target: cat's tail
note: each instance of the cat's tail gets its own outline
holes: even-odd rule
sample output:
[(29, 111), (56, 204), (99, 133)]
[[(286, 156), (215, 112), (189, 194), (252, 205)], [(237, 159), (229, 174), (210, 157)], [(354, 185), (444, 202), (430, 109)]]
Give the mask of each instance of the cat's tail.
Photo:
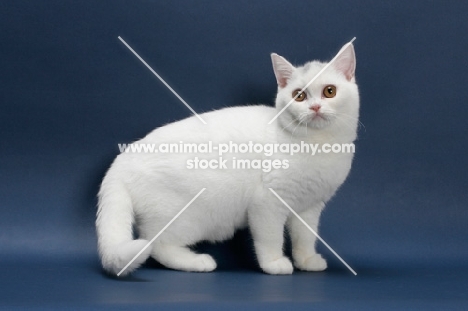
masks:
[(122, 269), (150, 242), (141, 239), (137, 240), (133, 240), (133, 232), (134, 214), (130, 196), (125, 186), (118, 181), (114, 181), (109, 176), (105, 176), (98, 195), (99, 199), (96, 225), (99, 253), (103, 268), (109, 273), (115, 275), (122, 277), (132, 272), (145, 262), (149, 256), (151, 251), (151, 247), (147, 247), (123, 272)]

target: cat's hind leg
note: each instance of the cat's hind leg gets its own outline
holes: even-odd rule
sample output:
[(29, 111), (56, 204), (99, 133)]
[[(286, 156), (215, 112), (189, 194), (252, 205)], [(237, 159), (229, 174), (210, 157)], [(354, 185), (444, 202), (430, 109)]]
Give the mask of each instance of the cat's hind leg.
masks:
[(155, 243), (151, 255), (152, 257), (167, 268), (191, 272), (209, 272), (214, 270), (217, 266), (215, 261), (209, 254), (198, 254), (189, 249), (188, 247), (161, 243)]

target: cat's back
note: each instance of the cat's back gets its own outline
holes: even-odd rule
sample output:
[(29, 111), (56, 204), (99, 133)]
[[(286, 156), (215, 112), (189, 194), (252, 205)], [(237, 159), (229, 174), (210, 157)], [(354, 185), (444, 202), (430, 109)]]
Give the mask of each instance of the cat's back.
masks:
[(247, 138), (254, 141), (261, 141), (269, 121), (274, 117), (276, 110), (272, 107), (261, 105), (229, 107), (200, 114), (200, 116), (206, 123), (205, 125), (196, 115), (185, 119), (168, 124), (154, 130), (141, 140), (143, 142), (185, 142), (206, 143), (210, 141), (214, 142), (243, 141)]

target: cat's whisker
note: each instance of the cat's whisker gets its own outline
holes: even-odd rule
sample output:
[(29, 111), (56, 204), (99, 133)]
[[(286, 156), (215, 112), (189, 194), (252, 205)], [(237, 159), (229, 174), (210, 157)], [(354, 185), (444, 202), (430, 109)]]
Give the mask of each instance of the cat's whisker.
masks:
[(291, 134), (291, 141), (293, 138), (293, 136), (295, 132), (299, 127), (299, 125), (300, 127), (303, 121), (304, 123), (304, 120), (303, 119), (299, 119), (299, 122), (294, 129)]
[(359, 121), (359, 119), (353, 116), (348, 115), (343, 113), (338, 113), (340, 114), (336, 114), (338, 115), (336, 116), (345, 117), (351, 120), (356, 121), (357, 121), (357, 123), (365, 128), (365, 127), (363, 123)]
[(354, 120), (350, 119), (345, 119), (343, 115), (335, 115), (335, 119), (338, 121), (340, 121), (345, 124), (351, 127), (352, 127), (353, 123), (354, 125)]
[(350, 122), (352, 121), (348, 121), (344, 119), (339, 119), (341, 118), (337, 117), (337, 120), (340, 120), (344, 126), (345, 126), (349, 129), (354, 131), (356, 128), (355, 124), (351, 124)]
[(294, 119), (281, 129), (282, 134), (286, 129), (290, 125), (295, 122), (299, 121), (298, 118), (294, 118)]
[(357, 118), (353, 116), (342, 113), (338, 113), (340, 114), (336, 114), (334, 115), (339, 116), (348, 117), (346, 118), (350, 119), (354, 121), (357, 121), (358, 127), (361, 127), (362, 126), (366, 132), (366, 128), (364, 124)]
[(299, 127), (305, 121), (309, 118), (309, 112), (303, 112), (300, 114), (280, 130), (283, 132), (294, 122), (298, 122), (291, 132), (290, 138), (292, 139), (294, 133)]
[(309, 114), (307, 113), (302, 113), (299, 117), (299, 121), (303, 122), (307, 120), (309, 118)]
[(310, 113), (308, 112), (304, 112), (300, 114), (299, 119), (300, 117), (300, 121), (299, 125), (303, 122), (305, 121), (306, 137), (308, 134), (308, 121), (310, 117)]
[[(331, 112), (330, 114), (336, 118), (336, 120), (340, 121), (348, 128), (352, 130), (355, 130), (354, 121), (359, 121), (358, 119), (352, 116), (342, 113)], [(365, 130), (365, 126), (361, 123), (364, 128)], [(359, 127), (359, 123), (357, 123), (358, 128)]]

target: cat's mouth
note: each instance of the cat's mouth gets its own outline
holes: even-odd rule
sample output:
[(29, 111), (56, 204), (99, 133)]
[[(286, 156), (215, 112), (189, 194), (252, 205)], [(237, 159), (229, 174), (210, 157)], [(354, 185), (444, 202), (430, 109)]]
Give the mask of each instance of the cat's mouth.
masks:
[(309, 123), (311, 127), (316, 128), (322, 128), (329, 125), (331, 123), (331, 119), (329, 115), (322, 113), (324, 112), (317, 112), (312, 114), (311, 114), (309, 118), (310, 118), (310, 122)]
[(314, 113), (314, 115), (312, 115), (311, 119), (314, 120), (320, 119), (324, 120), (326, 119), (322, 113)]
[(325, 121), (329, 121), (329, 119), (324, 113), (320, 112), (316, 112), (312, 114), (310, 118), (311, 118), (312, 121), (316, 121), (320, 120)]

